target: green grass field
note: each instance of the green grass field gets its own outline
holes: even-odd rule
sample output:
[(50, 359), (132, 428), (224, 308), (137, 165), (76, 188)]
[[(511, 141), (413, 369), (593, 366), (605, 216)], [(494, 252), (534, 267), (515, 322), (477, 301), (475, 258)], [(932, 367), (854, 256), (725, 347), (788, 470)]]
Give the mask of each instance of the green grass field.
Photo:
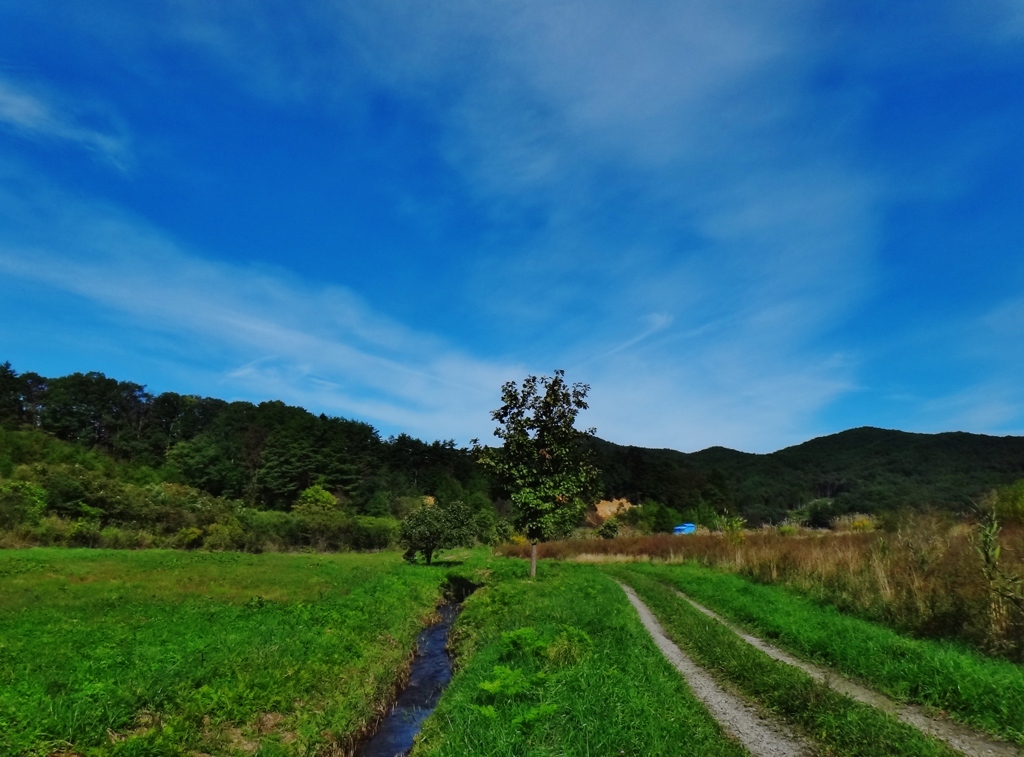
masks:
[(413, 754), (418, 757), (626, 755), (634, 757), (657, 755), (744, 755), (746, 750), (722, 736), (720, 729), (655, 646), (619, 587), (596, 569), (578, 565), (553, 563), (541, 564), (536, 580), (524, 580), (528, 566), (519, 561), (495, 560), (490, 585), (469, 598), (457, 626), (456, 651), (462, 666), (430, 719)]
[(1024, 667), (989, 657), (963, 644), (909, 638), (883, 626), (851, 616), (777, 586), (756, 584), (735, 575), (723, 573), (694, 564), (646, 565), (640, 563), (628, 565), (629, 574), (657, 580), (677, 588), (729, 620), (807, 660), (820, 662), (897, 699), (934, 707), (963, 722), (1024, 746)]
[(395, 552), (376, 555), (306, 555), (33, 549), (0, 553), (0, 755), (48, 755), (61, 752), (94, 755), (224, 754), (261, 745), (263, 755), (281, 751), (311, 753), (349, 741), (389, 698), (407, 663), (416, 635), (435, 606), (448, 573), (445, 566), (407, 566)]
[(630, 585), (657, 616), (672, 638), (700, 665), (721, 680), (731, 683), (750, 699), (794, 725), (818, 744), (820, 754), (855, 757), (953, 757), (957, 754), (938, 741), (925, 736), (915, 729), (876, 709), (856, 702), (824, 685), (816, 683), (804, 672), (771, 658), (749, 645), (720, 623), (705, 616), (680, 599), (671, 588), (645, 575), (619, 568), (608, 571)]
[(798, 655), (826, 663), (898, 698), (925, 702), (1021, 744), (1021, 667), (950, 645), (912, 640), (784, 591), (699, 567), (632, 564), (602, 567), (544, 561), (535, 580), (526, 577), (527, 563), (462, 549), (435, 566), (405, 564), (397, 553), (316, 555), (35, 549), (0, 551), (0, 755), (105, 757), (342, 754), (386, 706), (405, 673), (416, 637), (454, 574), (482, 585), (467, 601), (452, 636), (458, 670), (416, 745), (415, 757), (650, 755), (743, 755), (746, 751), (728, 738), (657, 649), (610, 573), (633, 585), (676, 640), (698, 663), (814, 740), (822, 755), (948, 755), (948, 749), (888, 716), (846, 698), (754, 649), (676, 597), (672, 586)]

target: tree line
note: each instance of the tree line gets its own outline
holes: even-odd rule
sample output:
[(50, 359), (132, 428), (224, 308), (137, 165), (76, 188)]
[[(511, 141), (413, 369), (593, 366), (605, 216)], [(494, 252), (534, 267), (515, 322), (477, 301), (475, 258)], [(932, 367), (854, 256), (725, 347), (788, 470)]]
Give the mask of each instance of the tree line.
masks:
[(407, 499), (428, 496), (446, 499), (462, 499), (478, 507), (491, 503), (488, 477), (475, 464), (471, 450), (458, 448), (452, 440), (425, 442), (405, 434), (382, 439), (375, 427), (360, 421), (314, 414), (276, 400), (257, 404), (166, 392), (153, 395), (141, 385), (89, 371), (51, 379), (29, 372), (19, 374), (7, 363), (0, 365), (0, 424), (13, 429), (39, 429), (58, 439), (99, 451), (131, 466), (158, 471), (164, 480), (185, 484), (217, 497), (238, 500), (263, 509), (289, 511), (303, 491), (316, 484), (329, 490), (356, 513), (374, 516), (401, 515)]
[[(405, 434), (384, 438), (369, 423), (308, 412), (279, 401), (249, 403), (168, 392), (153, 395), (140, 385), (93, 372), (50, 378), (0, 364), (0, 530), (33, 520), (37, 543), (96, 542), (103, 529), (129, 529), (129, 536), (112, 534), (110, 538), (175, 543), (217, 543), (336, 547), (389, 544), (397, 538), (400, 523), (427, 501), (466, 508), (458, 516), (482, 542), (508, 536), (511, 522), (532, 541), (541, 532), (522, 519), (532, 510), (538, 523), (557, 520), (561, 530), (580, 523), (578, 508), (545, 512), (550, 503), (531, 494), (564, 485), (574, 502), (623, 497), (638, 505), (620, 521), (641, 531), (664, 532), (687, 520), (711, 527), (742, 517), (748, 525), (800, 521), (823, 528), (846, 512), (886, 513), (903, 508), (927, 507), (966, 512), (987, 491), (1024, 479), (1024, 438), (957, 434), (925, 435), (866, 428), (847, 431), (761, 456), (717, 447), (693, 453), (615, 445), (588, 433), (569, 433), (577, 411), (585, 408), (585, 385), (566, 385), (561, 374), (502, 387), (502, 407), (492, 413), (503, 447), (457, 447), (452, 440), (425, 442)], [(554, 456), (582, 444), (587, 474), (575, 481), (580, 468), (551, 466)], [(537, 422), (557, 404), (566, 436), (537, 434)], [(516, 449), (532, 460), (530, 468), (504, 454)]]
[(402, 539), (402, 521), (428, 504), (460, 512), (460, 538), (492, 543), (512, 535), (493, 500), (491, 480), (474, 460), (474, 453), (449, 440), (425, 442), (405, 434), (384, 438), (368, 423), (314, 413), (279, 402), (236, 402), (171, 392), (152, 394), (141, 385), (90, 372), (52, 378), (29, 372), (19, 373), (8, 363), (0, 364), (0, 543), (83, 546), (236, 549), (380, 549)]

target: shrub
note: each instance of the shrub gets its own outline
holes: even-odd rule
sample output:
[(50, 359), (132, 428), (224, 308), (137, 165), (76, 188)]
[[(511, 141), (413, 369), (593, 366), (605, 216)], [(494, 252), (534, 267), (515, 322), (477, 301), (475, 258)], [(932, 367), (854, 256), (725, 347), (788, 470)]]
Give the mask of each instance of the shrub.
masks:
[(613, 539), (618, 535), (619, 529), (619, 521), (614, 517), (610, 517), (605, 521), (597, 531), (597, 535), (605, 539)]
[(114, 526), (108, 526), (100, 531), (97, 546), (110, 549), (146, 549), (157, 545), (157, 539), (149, 532)]
[(46, 507), (46, 491), (40, 486), (34, 483), (21, 481), (8, 481), (0, 485), (0, 528), (10, 528), (22, 523), (37, 524), (45, 513)]
[(434, 552), (438, 550), (459, 546), (468, 545), (472, 540), (471, 514), (468, 507), (460, 501), (455, 501), (445, 505), (426, 505), (411, 514), (402, 522), (399, 542), (406, 550), (405, 559), (411, 562), (416, 559), (417, 554), (422, 554), (427, 564), (431, 564)]
[(54, 515), (50, 515), (41, 519), (37, 525), (27, 531), (26, 536), (36, 543), (42, 546), (52, 546), (63, 545), (67, 543), (67, 536), (73, 523)]
[(993, 503), (995, 515), (999, 521), (1005, 523), (1024, 524), (1024, 479), (1011, 485), (996, 490)]
[(310, 544), (308, 534), (304, 531), (305, 525), (302, 519), (294, 514), (277, 511), (268, 511), (245, 508), (238, 511), (237, 519), (245, 534), (245, 550), (251, 552), (261, 552), (268, 549), (279, 549)]
[(485, 507), (476, 512), (473, 517), (472, 530), (477, 541), (483, 544), (491, 544), (495, 543), (495, 529), (497, 522), (496, 516), (492, 507)]
[(101, 538), (101, 531), (98, 523), (94, 521), (80, 520), (71, 523), (67, 533), (66, 542), (69, 546), (82, 547), (96, 547), (100, 546)]
[(494, 546), (511, 542), (516, 536), (513, 525), (508, 521), (500, 518), (495, 521), (493, 541), (490, 543)]
[(327, 511), (339, 508), (339, 503), (336, 497), (322, 485), (317, 484), (306, 489), (300, 494), (295, 503), (294, 509), (306, 511), (319, 510)]
[(182, 549), (195, 549), (203, 545), (203, 530), (193, 527), (180, 529), (171, 539), (171, 547)]
[(299, 543), (323, 551), (336, 551), (344, 549), (350, 546), (354, 527), (353, 519), (341, 511), (317, 511), (296, 509), (295, 517), (299, 525), (298, 529), (300, 534)]
[(362, 550), (381, 550), (391, 546), (397, 541), (400, 531), (400, 522), (390, 517), (357, 516), (354, 520), (350, 544), (352, 548)]
[(216, 523), (206, 528), (206, 535), (202, 545), (204, 549), (212, 551), (228, 551), (244, 549), (246, 542), (246, 534), (237, 522)]
[(832, 530), (837, 531), (869, 532), (875, 530), (878, 525), (876, 519), (870, 515), (859, 513), (853, 513), (834, 518), (831, 523)]

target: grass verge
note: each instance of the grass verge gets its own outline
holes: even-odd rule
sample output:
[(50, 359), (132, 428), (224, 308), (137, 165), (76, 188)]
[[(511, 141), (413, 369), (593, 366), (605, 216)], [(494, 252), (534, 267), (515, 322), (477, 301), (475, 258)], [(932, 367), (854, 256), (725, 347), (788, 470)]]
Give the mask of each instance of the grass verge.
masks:
[(840, 613), (835, 608), (792, 593), (780, 587), (755, 584), (740, 577), (687, 563), (667, 566), (635, 564), (628, 568), (632, 574), (667, 582), (751, 632), (773, 642), (800, 657), (825, 664), (898, 700), (913, 702), (941, 709), (952, 718), (1024, 746), (1024, 667), (988, 657), (958, 643), (907, 638), (890, 629)]
[(487, 586), (469, 598), (456, 627), (455, 651), (461, 667), (425, 726), (413, 754), (417, 757), (470, 757), (477, 755), (517, 757), (611, 755), (647, 756), (652, 755), (744, 755), (744, 749), (724, 736), (719, 727), (656, 648), (619, 587), (592, 567), (563, 564), (540, 565), (537, 580), (527, 580), (525, 565), (519, 561), (497, 560)]
[(749, 645), (724, 626), (693, 609), (669, 588), (652, 578), (624, 568), (607, 568), (609, 573), (631, 585), (656, 615), (671, 637), (699, 664), (717, 677), (733, 684), (751, 699), (798, 726), (815, 739), (826, 754), (872, 757), (904, 754), (908, 757), (951, 756), (957, 753), (886, 714), (859, 703), (814, 681), (802, 671), (775, 660)]
[(373, 555), (304, 555), (36, 549), (0, 553), (0, 755), (172, 755), (261, 750), (261, 754), (308, 753), (343, 744), (376, 716), (405, 670), (415, 637), (440, 595), (448, 568), (404, 565), (396, 553)]

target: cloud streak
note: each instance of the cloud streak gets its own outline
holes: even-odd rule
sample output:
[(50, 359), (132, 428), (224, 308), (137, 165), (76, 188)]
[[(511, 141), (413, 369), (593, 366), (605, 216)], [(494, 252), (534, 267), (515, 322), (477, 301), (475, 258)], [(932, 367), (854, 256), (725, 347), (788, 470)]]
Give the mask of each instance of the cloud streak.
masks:
[(0, 123), (12, 131), (28, 138), (69, 142), (96, 154), (119, 170), (126, 171), (132, 162), (125, 136), (80, 125), (65, 109), (57, 107), (40, 96), (32, 93), (8, 80), (0, 78)]
[[(53, 194), (20, 216), (33, 240), (18, 244), (10, 226), (0, 247), (0, 269), (4, 276), (34, 283), (52, 291), (86, 299), (144, 331), (163, 333), (184, 343), (191, 341), (222, 352), (224, 374), (252, 394), (306, 403), (318, 409), (362, 417), (393, 427), (404, 425), (422, 434), (464, 436), (477, 419), (486, 418), (487, 403), (501, 382), (520, 372), (505, 366), (474, 360), (434, 337), (411, 330), (369, 310), (354, 294), (340, 286), (318, 286), (297, 280), (284, 271), (214, 263), (188, 253), (158, 231), (109, 207), (77, 204), (69, 198)], [(50, 230), (42, 240), (36, 231), (42, 226)]]
[[(349, 0), (288, 6), (266, 0), (207, 3), (183, 0), (158, 17), (135, 10), (117, 14), (122, 50), (177, 46), (264, 109), (317, 121), (320, 128), (371, 120), (376, 102), (398, 102), (394, 118), (420, 119), (409, 129), (443, 178), (442, 201), (463, 208), (485, 231), (446, 286), (454, 301), (431, 306), (471, 314), (459, 327), (440, 334), (390, 318), (386, 297), (367, 305), (340, 275), (334, 283), (305, 281), (283, 269), (215, 261), (220, 251), (191, 249), (173, 241), (174, 234), (100, 202), (45, 195), (26, 201), (8, 192), (0, 268), (9, 276), (77, 297), (184, 344), (193, 339), (224, 355), (218, 367), (224, 382), (254, 396), (273, 396), (427, 435), (487, 435), (486, 418), (500, 382), (559, 367), (577, 368), (595, 390), (591, 423), (614, 441), (693, 448), (715, 443), (762, 451), (835, 429), (821, 419), (827, 408), (865, 387), (864, 346), (849, 336), (886, 281), (879, 253), (892, 197), (906, 199), (909, 168), (884, 169), (858, 152), (858, 133), (872, 106), (872, 94), (854, 85), (822, 84), (838, 68), (833, 46), (841, 49), (850, 79), (885, 69), (909, 47), (915, 66), (925, 67), (937, 40), (980, 45), (948, 21), (964, 9), (955, 2), (923, 18), (919, 39), (847, 20), (836, 30), (820, 5), (804, 2), (625, 3), (618, 0), (494, 2), (360, 3)], [(25, 137), (66, 141), (115, 159), (127, 149), (114, 130), (93, 131), (55, 101), (0, 81), (0, 122)], [(974, 425), (1016, 412), (1013, 397), (970, 413), (967, 399), (919, 401), (915, 419), (958, 418)], [(431, 199), (401, 183), (411, 175), (397, 168), (395, 196), (407, 198), (411, 226), (430, 227)], [(988, 7), (986, 33), (1016, 28), (1018, 13), (1001, 0)], [(437, 248), (466, 241), (437, 224)], [(958, 152), (968, 175), (977, 157)]]
[[(619, 441), (692, 447), (713, 443), (760, 449), (794, 438), (818, 409), (850, 386), (850, 360), (813, 344), (856, 303), (870, 276), (874, 185), (827, 142), (792, 143), (785, 128), (809, 108), (801, 93), (809, 5), (712, 2), (636, 5), (606, 1), (587, 4), (570, 2), (403, 4), (305, 6), (284, 30), (274, 23), (274, 4), (184, 4), (167, 28), (271, 102), (331, 112), (382, 92), (423, 106), (437, 126), (434, 146), (491, 224), (493, 241), (481, 248), (460, 287), (483, 332), (493, 330), (489, 359), (458, 349), (458, 338), (418, 333), (373, 312), (343, 287), (312, 286), (282, 272), (220, 265), (178, 248), (161, 233), (95, 208), (84, 209), (79, 219), (48, 224), (66, 232), (34, 249), (7, 246), (6, 270), (176, 332), (224, 345), (237, 361), (226, 372), (233, 382), (375, 420), (437, 434), (476, 435), (500, 381), (588, 360), (586, 377), (605, 404), (599, 431)], [(637, 337), (636, 322), (650, 312), (659, 314)], [(54, 121), (26, 116), (40, 134)], [(771, 149), (750, 151), (752, 139)]]

